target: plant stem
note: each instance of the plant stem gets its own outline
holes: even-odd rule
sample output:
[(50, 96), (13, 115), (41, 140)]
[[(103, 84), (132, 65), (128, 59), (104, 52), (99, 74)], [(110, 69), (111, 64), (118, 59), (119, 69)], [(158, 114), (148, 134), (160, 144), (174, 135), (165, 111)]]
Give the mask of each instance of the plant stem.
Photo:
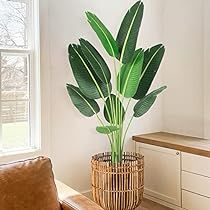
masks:
[(115, 146), (115, 150), (114, 154), (113, 152), (111, 153), (115, 156), (111, 158), (115, 161), (113, 162), (120, 162), (121, 160), (121, 128), (122, 130), (121, 121), (121, 116), (120, 95), (118, 90), (120, 87), (119, 88), (120, 82), (118, 78), (118, 75), (116, 63), (115, 59), (113, 59), (115, 75), (116, 77), (116, 95), (115, 108), (115, 124), (119, 126), (119, 130), (115, 132), (114, 133), (114, 138), (115, 136), (114, 142)]
[(134, 117), (134, 116), (133, 114), (129, 122), (125, 132), (124, 134), (122, 146), (122, 150), (123, 150), (126, 136), (129, 128), (131, 124)]
[(127, 113), (131, 100), (131, 97), (128, 102), (126, 107), (126, 111), (125, 112)]

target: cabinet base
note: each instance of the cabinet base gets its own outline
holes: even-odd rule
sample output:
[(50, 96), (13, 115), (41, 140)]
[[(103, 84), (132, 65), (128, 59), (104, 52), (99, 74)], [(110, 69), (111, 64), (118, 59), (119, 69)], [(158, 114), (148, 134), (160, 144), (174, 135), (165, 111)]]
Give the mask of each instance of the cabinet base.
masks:
[(168, 203), (164, 201), (151, 196), (146, 194), (144, 194), (144, 198), (148, 199), (155, 202), (167, 207), (168, 207), (174, 210), (184, 210), (184, 209), (178, 206)]

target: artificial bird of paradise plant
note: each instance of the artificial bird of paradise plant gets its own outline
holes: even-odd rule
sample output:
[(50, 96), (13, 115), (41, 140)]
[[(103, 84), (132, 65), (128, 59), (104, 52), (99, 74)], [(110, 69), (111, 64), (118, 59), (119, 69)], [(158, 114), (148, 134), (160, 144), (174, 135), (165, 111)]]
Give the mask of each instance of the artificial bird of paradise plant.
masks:
[[(164, 86), (150, 92), (149, 91), (152, 83), (158, 70), (164, 55), (165, 49), (162, 44), (158, 44), (148, 49), (136, 48), (139, 31), (143, 17), (144, 5), (142, 1), (137, 1), (127, 12), (122, 22), (118, 33), (115, 39), (108, 29), (96, 15), (90, 12), (86, 12), (87, 19), (90, 25), (95, 32), (108, 55), (113, 61), (113, 70), (111, 71), (105, 60), (91, 43), (83, 38), (79, 39), (79, 44), (70, 44), (68, 49), (70, 65), (78, 87), (71, 84), (67, 84), (68, 93), (74, 105), (84, 116), (89, 117), (95, 116), (98, 120), (98, 125), (96, 131), (107, 136), (111, 147), (111, 159), (112, 163), (121, 163), (126, 136), (129, 128), (134, 118), (138, 118), (144, 115), (152, 106), (160, 93), (167, 88)], [(137, 100), (133, 108), (131, 116), (129, 116), (130, 111), (131, 100)], [(97, 100), (101, 100), (102, 108), (98, 105)], [(126, 118), (130, 119), (126, 125)]]

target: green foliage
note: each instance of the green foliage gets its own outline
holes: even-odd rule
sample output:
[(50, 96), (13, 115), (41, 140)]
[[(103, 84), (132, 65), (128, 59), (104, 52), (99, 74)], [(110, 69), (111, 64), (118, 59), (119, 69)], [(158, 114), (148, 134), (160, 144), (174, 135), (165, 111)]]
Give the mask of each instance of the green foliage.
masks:
[(137, 118), (142, 116), (146, 113), (147, 113), (154, 103), (156, 99), (158, 94), (159, 94), (168, 87), (164, 86), (160, 88), (151, 92), (151, 93), (147, 95), (138, 101), (134, 107), (134, 117), (138, 117)]
[(97, 99), (102, 97), (102, 95), (106, 98), (109, 94), (108, 86), (110, 89), (112, 85), (107, 86), (106, 84), (101, 82), (95, 73), (87, 59), (85, 57), (79, 45), (70, 45), (69, 48), (69, 59), (72, 69), (75, 78), (78, 84), (80, 89), (84, 95), (91, 99)]
[(123, 20), (118, 33), (117, 37), (117, 41), (120, 53), (119, 59), (123, 62), (121, 63), (127, 63), (131, 60), (133, 55), (135, 51), (139, 30), (142, 20), (143, 15), (144, 7), (143, 3), (140, 1), (138, 1), (129, 9)]
[(144, 53), (142, 49), (140, 49), (136, 51), (131, 62), (123, 65), (118, 75), (118, 90), (124, 97), (128, 98), (132, 98), (135, 94), (137, 90), (139, 83), (142, 70), (143, 63), (144, 59)]
[(113, 57), (118, 57), (119, 52), (118, 49), (117, 43), (114, 39), (112, 35), (109, 31), (96, 15), (90, 12), (86, 12), (86, 14), (88, 21), (93, 29), (96, 33), (102, 44), (106, 50), (109, 55)]
[[(118, 97), (116, 95), (112, 94), (108, 97), (105, 103), (104, 110), (104, 116), (107, 121), (108, 122), (115, 125), (119, 125), (122, 121), (123, 122), (125, 111), (123, 107), (122, 103)], [(112, 113), (110, 117), (108, 113)]]
[[(94, 46), (88, 41), (84, 39), (79, 39), (79, 45), (74, 44), (70, 44), (68, 50), (69, 56), (69, 60), (74, 77), (79, 87), (67, 84), (67, 89), (70, 97), (74, 105), (84, 116), (91, 117), (95, 115), (99, 124), (96, 129), (97, 132), (107, 135), (111, 145), (112, 163), (118, 163), (122, 160), (122, 156), (126, 135), (133, 119), (140, 117), (148, 112), (161, 92), (166, 89), (166, 85), (147, 94), (156, 75), (164, 55), (165, 49), (163, 45), (159, 44), (146, 50), (142, 49), (136, 49), (136, 45), (140, 27), (143, 17), (144, 5), (141, 1), (137, 1), (127, 12), (121, 24), (116, 40), (110, 32), (94, 13), (86, 12), (87, 19), (90, 25), (97, 35), (107, 53), (113, 57), (114, 65), (114, 70), (111, 72), (105, 60)], [(130, 120), (124, 120), (130, 113), (129, 106), (133, 103), (130, 103), (132, 99), (138, 100), (133, 109), (133, 113)], [(99, 105), (103, 106), (103, 112), (100, 113)], [(95, 99), (101, 100), (98, 104)], [(105, 120), (109, 123), (107, 126)]]
[(67, 87), (68, 93), (73, 103), (78, 110), (84, 115), (88, 117), (90, 117), (99, 112), (100, 110), (100, 109), (96, 101), (92, 99), (87, 98), (80, 90), (79, 88), (74, 86), (70, 84), (67, 84)]
[(89, 62), (91, 66), (95, 73), (101, 81), (102, 82), (108, 84), (110, 84), (109, 83), (111, 79), (111, 74), (109, 68), (104, 60), (97, 50), (95, 49), (93, 45), (90, 44), (87, 40), (81, 39), (80, 38), (80, 42), (82, 50), (86, 58)]
[(143, 98), (147, 93), (156, 75), (162, 60), (165, 52), (165, 49), (163, 45), (161, 44), (160, 44), (146, 50), (144, 54), (144, 55), (143, 74), (137, 91), (134, 97), (134, 99), (138, 99), (136, 100)]
[(116, 126), (98, 126), (96, 129), (96, 131), (102, 134), (109, 134), (119, 130), (120, 129)]

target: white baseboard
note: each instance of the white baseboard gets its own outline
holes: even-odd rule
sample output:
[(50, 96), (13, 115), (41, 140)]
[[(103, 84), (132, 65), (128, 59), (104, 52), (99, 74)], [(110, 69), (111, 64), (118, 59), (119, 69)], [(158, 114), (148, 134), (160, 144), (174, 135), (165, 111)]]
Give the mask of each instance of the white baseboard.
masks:
[(92, 200), (92, 191), (91, 190), (88, 190), (84, 191), (80, 194), (82, 194), (88, 198)]

